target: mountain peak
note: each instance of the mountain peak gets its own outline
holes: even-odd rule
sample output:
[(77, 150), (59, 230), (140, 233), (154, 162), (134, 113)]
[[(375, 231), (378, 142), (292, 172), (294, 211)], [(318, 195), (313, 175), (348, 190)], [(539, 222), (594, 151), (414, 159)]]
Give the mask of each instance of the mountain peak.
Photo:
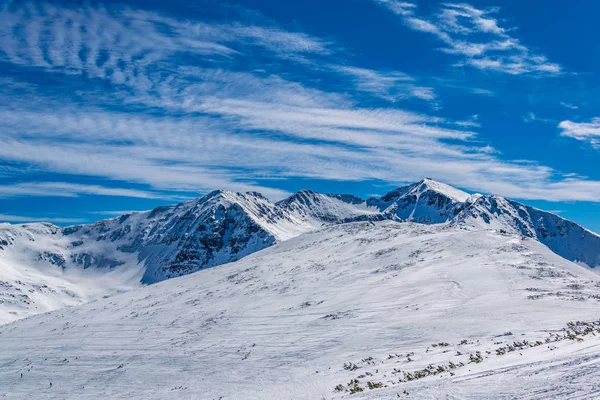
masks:
[(409, 185), (399, 187), (387, 193), (378, 199), (369, 199), (372, 201), (377, 200), (381, 202), (391, 202), (399, 199), (407, 195), (411, 195), (419, 198), (422, 193), (429, 191), (435, 192), (443, 195), (453, 201), (459, 203), (465, 203), (470, 196), (469, 194), (454, 187), (441, 182), (436, 181), (430, 178), (425, 178), (420, 181)]
[(227, 190), (213, 190), (205, 195), (177, 205), (176, 207), (185, 206), (185, 205), (202, 208), (206, 207), (208, 205), (216, 205), (220, 204), (228, 206), (229, 205), (236, 204), (243, 207), (256, 203), (270, 202), (269, 200), (261, 194), (257, 192), (251, 192), (243, 193)]
[(470, 196), (471, 195), (454, 187), (441, 182), (436, 181), (430, 178), (426, 178), (422, 180), (411, 186), (412, 187), (411, 192), (417, 191), (421, 193), (427, 190), (435, 191), (444, 195), (450, 198), (455, 201), (463, 203), (467, 201)]
[(265, 200), (268, 200), (264, 195), (259, 192), (255, 191), (249, 191), (245, 193), (246, 195), (257, 198)]
[(314, 201), (314, 200), (324, 196), (312, 190), (303, 189), (276, 203), (279, 205), (289, 205), (295, 203), (300, 203), (306, 205), (308, 205)]

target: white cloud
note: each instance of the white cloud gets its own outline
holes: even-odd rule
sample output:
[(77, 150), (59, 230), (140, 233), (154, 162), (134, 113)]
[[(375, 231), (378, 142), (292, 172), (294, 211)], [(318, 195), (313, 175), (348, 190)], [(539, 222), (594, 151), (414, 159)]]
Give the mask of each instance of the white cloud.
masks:
[(379, 71), (351, 66), (343, 66), (340, 65), (331, 67), (336, 71), (348, 76), (353, 80), (356, 86), (359, 91), (371, 93), (378, 97), (394, 102), (405, 99), (412, 98), (417, 98), (423, 100), (432, 100), (436, 97), (433, 88), (421, 86), (415, 83), (416, 79), (408, 75), (398, 71)]
[[(465, 129), (463, 121), (450, 121), (400, 110), (294, 106), (265, 102), (260, 95), (260, 100), (208, 98), (198, 104), (204, 111), (222, 117), (216, 121), (209, 117), (189, 117), (184, 120), (168, 117), (137, 116), (123, 113), (91, 112), (76, 109), (62, 110), (53, 109), (43, 113), (9, 110), (0, 119), (15, 124), (2, 126), (0, 158), (34, 164), (49, 170), (146, 183), (160, 189), (192, 190), (203, 191), (216, 188), (239, 190), (259, 190), (273, 198), (282, 198), (287, 193), (255, 185), (254, 180), (293, 177), (339, 180), (355, 180), (378, 179), (389, 182), (416, 180), (428, 176), (478, 191), (499, 193), (511, 197), (554, 200), (589, 200), (600, 197), (600, 183), (579, 178), (567, 177), (547, 167), (530, 162), (500, 160), (495, 150), (488, 145), (475, 142), (476, 133)], [(476, 125), (476, 120), (467, 120), (469, 127)]]
[(443, 78), (437, 77), (432, 77), (431, 79), (440, 85), (449, 88), (465, 91), (472, 94), (484, 96), (488, 97), (492, 97), (497, 96), (495, 92), (491, 90), (479, 87), (474, 87), (466, 85), (462, 82), (452, 79)]
[(411, 15), (416, 7), (416, 5), (412, 3), (395, 0), (373, 0), (376, 2), (387, 7), (397, 14), (402, 15)]
[(566, 108), (574, 110), (579, 109), (579, 106), (569, 103), (564, 102), (560, 102), (560, 106), (561, 105)]
[(547, 118), (543, 118), (538, 115), (534, 114), (533, 112), (529, 112), (523, 117), (523, 121), (527, 123), (537, 122), (554, 124), (558, 121), (551, 119)]
[(562, 73), (561, 65), (549, 62), (545, 56), (538, 54), (520, 43), (520, 41), (509, 34), (511, 30), (501, 27), (498, 20), (494, 16), (499, 10), (498, 8), (478, 9), (467, 4), (460, 4), (444, 3), (439, 6), (439, 11), (435, 14), (427, 17), (419, 15), (416, 5), (409, 6), (405, 3), (392, 0), (373, 0), (377, 3), (383, 5), (402, 18), (406, 25), (413, 30), (432, 34), (445, 45), (439, 50), (460, 57), (457, 66), (469, 66), (483, 70), (490, 70), (515, 75), (527, 74), (548, 75), (554, 75)]
[(469, 88), (469, 90), (471, 93), (480, 95), (487, 96), (491, 97), (496, 96), (496, 93), (490, 90), (481, 88)]
[(581, 141), (585, 141), (595, 148), (600, 148), (600, 118), (596, 117), (589, 122), (575, 122), (568, 120), (560, 122), (558, 126), (561, 130), (561, 136), (570, 137)]
[(0, 214), (0, 222), (15, 222), (19, 223), (38, 222), (45, 222), (62, 224), (65, 223), (82, 223), (86, 221), (78, 218), (49, 217), (43, 216), (34, 216), (36, 217), (19, 215), (4, 214)]
[[(5, 61), (53, 72), (84, 74), (120, 84), (101, 93), (81, 89), (79, 95), (87, 101), (77, 104), (37, 93), (35, 87), (18, 96), (11, 92), (0, 95), (0, 160), (19, 163), (46, 171), (146, 184), (150, 191), (126, 191), (101, 187), (67, 187), (54, 184), (5, 187), (5, 196), (63, 192), (67, 195), (102, 192), (106, 195), (154, 196), (157, 191), (257, 190), (276, 200), (288, 192), (269, 187), (269, 180), (296, 177), (335, 180), (379, 180), (395, 183), (431, 176), (462, 187), (514, 197), (554, 200), (584, 200), (600, 198), (600, 183), (566, 175), (537, 163), (501, 159), (493, 146), (478, 141), (478, 119), (451, 120), (403, 109), (358, 107), (346, 90), (336, 93), (294, 81), (290, 73), (285, 78), (273, 72), (251, 69), (232, 72), (225, 61), (242, 56), (245, 50), (258, 46), (281, 61), (301, 61), (302, 57), (330, 57), (329, 43), (304, 34), (286, 32), (276, 28), (176, 20), (143, 11), (94, 8), (75, 9), (41, 6), (29, 11), (15, 11), (13, 5), (6, 5), (0, 18), (8, 18), (0, 48)], [(523, 68), (530, 68), (535, 61), (541, 70), (545, 61), (509, 39), (480, 43), (463, 40), (471, 35), (460, 27), (491, 35), (508, 35), (489, 14), (463, 6), (443, 5), (450, 13), (430, 21), (416, 16), (416, 6), (389, 0), (384, 3), (420, 30), (432, 32), (446, 44), (445, 50), (472, 62), (496, 62), (497, 68), (508, 68), (505, 55), (485, 61), (492, 48), (495, 52), (528, 55)], [(364, 93), (398, 99), (405, 96), (432, 100), (434, 93), (409, 76), (395, 71), (376, 71), (350, 66), (337, 71), (355, 79), (355, 86)], [(220, 57), (221, 63), (197, 65), (198, 56)], [(193, 53), (193, 62), (170, 58), (182, 52)], [(327, 58), (329, 67), (338, 56)], [(85, 32), (79, 30), (83, 24), (89, 25)]]
[(242, 45), (259, 47), (281, 57), (301, 57), (308, 54), (330, 54), (328, 43), (305, 34), (285, 31), (274, 27), (183, 21), (140, 10), (86, 6), (81, 8), (60, 7), (49, 3), (19, 3), (6, 2), (0, 9), (0, 59), (16, 64), (42, 68), (51, 71), (59, 71), (69, 74), (85, 74), (89, 77), (107, 79), (116, 84), (126, 83), (139, 89), (150, 85), (148, 74), (157, 64), (179, 54), (190, 54), (203, 57), (209, 61), (215, 57), (227, 58), (238, 54), (236, 48)]
[(108, 187), (97, 185), (88, 185), (75, 183), (61, 182), (22, 182), (9, 185), (0, 185), (0, 198), (8, 198), (32, 196), (59, 197), (76, 197), (82, 194), (108, 196), (114, 196), (140, 198), (161, 199), (174, 199), (173, 195), (147, 191), (123, 188)]
[(523, 121), (527, 123), (534, 122), (536, 119), (536, 117), (534, 113), (533, 112), (529, 112), (523, 117)]
[(136, 213), (147, 211), (148, 210), (107, 210), (103, 211), (90, 211), (86, 214), (97, 215), (120, 216), (122, 215)]

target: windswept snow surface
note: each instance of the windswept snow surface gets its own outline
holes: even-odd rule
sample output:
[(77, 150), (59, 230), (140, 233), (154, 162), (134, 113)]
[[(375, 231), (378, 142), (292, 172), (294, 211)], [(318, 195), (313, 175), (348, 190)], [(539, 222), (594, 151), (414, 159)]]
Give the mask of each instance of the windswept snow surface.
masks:
[(377, 221), (388, 220), (426, 224), (446, 224), (484, 231), (490, 230), (528, 237), (539, 241), (564, 258), (593, 267), (600, 265), (600, 236), (558, 216), (496, 196), (471, 195), (447, 185), (427, 178), (417, 183), (396, 189), (381, 197), (364, 200), (350, 195), (324, 194), (303, 190), (280, 202), (274, 204), (258, 193), (250, 192), (245, 194), (227, 191), (214, 191), (200, 198), (175, 205), (159, 207), (151, 211), (127, 214), (91, 224), (61, 228), (50, 224), (0, 225), (0, 324), (35, 314), (89, 301), (241, 259), (263, 249), (325, 226), (356, 221)]
[[(559, 257), (536, 239), (513, 233), (452, 224), (429, 225), (384, 221), (350, 223), (330, 226), (275, 245), (237, 261), (76, 307), (71, 307), (0, 326), (0, 399), (87, 399), (110, 398), (147, 399), (388, 399), (407, 398), (430, 399), (598, 398), (600, 371), (600, 337), (595, 330), (570, 335), (561, 330), (568, 321), (593, 321), (599, 319), (600, 277), (586, 268)], [(405, 382), (404, 374), (446, 365), (444, 372)], [(358, 387), (364, 390), (352, 395), (349, 390)]]

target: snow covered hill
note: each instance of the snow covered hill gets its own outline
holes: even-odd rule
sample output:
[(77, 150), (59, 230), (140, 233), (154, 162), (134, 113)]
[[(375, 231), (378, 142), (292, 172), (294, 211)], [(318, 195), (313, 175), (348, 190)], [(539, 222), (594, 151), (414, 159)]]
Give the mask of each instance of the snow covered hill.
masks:
[(533, 236), (464, 224), (421, 224), (390, 221), (358, 222), (328, 226), (261, 250), (238, 261), (141, 288), (76, 307), (71, 307), (0, 326), (0, 399), (76, 399), (119, 398), (142, 399), (398, 399), (501, 399), (596, 398), (600, 374), (600, 339), (597, 307), (600, 296), (600, 276), (586, 268), (558, 256)]
[(200, 198), (172, 206), (161, 207), (145, 212), (128, 214), (91, 224), (60, 228), (50, 224), (0, 225), (0, 323), (51, 310), (88, 301), (237, 260), (255, 252), (327, 225), (359, 221), (410, 221), (426, 224), (451, 224), (485, 230), (496, 230), (535, 238), (566, 259), (580, 262), (592, 267), (600, 264), (600, 236), (554, 215), (495, 196), (470, 195), (453, 187), (427, 179), (414, 184), (399, 188), (381, 197), (364, 200), (350, 195), (324, 194), (303, 190), (280, 202), (274, 204), (258, 193), (238, 193), (226, 191), (214, 191)]

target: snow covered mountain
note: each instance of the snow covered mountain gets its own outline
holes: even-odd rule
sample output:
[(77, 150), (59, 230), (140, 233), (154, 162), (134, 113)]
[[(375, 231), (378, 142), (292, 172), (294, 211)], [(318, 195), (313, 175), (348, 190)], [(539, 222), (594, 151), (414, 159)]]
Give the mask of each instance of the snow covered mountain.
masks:
[(480, 229), (494, 229), (519, 234), (526, 237), (534, 238), (547, 246), (557, 254), (568, 260), (582, 263), (592, 268), (600, 266), (600, 235), (588, 230), (573, 222), (550, 213), (509, 200), (499, 196), (484, 196), (476, 195), (469, 198), (464, 204), (461, 211), (451, 223), (455, 224), (476, 226)]
[(280, 243), (231, 263), (144, 287), (90, 303), (32, 317), (0, 327), (0, 397), (10, 399), (87, 399), (110, 398), (147, 399), (356, 399), (551, 399), (597, 398), (600, 373), (600, 340), (597, 308), (600, 297), (600, 275), (558, 256), (535, 238), (500, 228), (481, 229), (475, 225), (402, 223), (390, 220), (334, 224)]
[(412, 221), (420, 223), (431, 224), (447, 222), (457, 215), (458, 211), (469, 198), (469, 194), (442, 183), (436, 182), (426, 178), (425, 180), (409, 186), (399, 188), (387, 194), (380, 198), (374, 198), (367, 201), (368, 206), (372, 206), (378, 208), (382, 214), (391, 219), (396, 219), (402, 221)]
[(60, 228), (50, 224), (0, 225), (0, 323), (67, 306), (79, 304), (95, 299), (237, 260), (255, 252), (327, 225), (361, 221), (410, 221), (425, 224), (450, 224), (472, 229), (508, 232), (536, 239), (564, 258), (594, 267), (600, 264), (600, 236), (555, 215), (496, 196), (470, 195), (445, 184), (426, 179), (415, 184), (399, 188), (381, 197), (364, 200), (350, 195), (324, 194), (303, 190), (280, 202), (274, 204), (258, 193), (238, 193), (226, 191), (214, 191), (198, 199), (145, 212), (128, 214), (91, 224)]
[(237, 260), (247, 255), (316, 228), (325, 223), (337, 223), (360, 214), (368, 215), (378, 211), (367, 209), (366, 205), (356, 205), (312, 192), (303, 191), (278, 204), (274, 204), (256, 192), (243, 194), (226, 191), (214, 191), (198, 199), (145, 212), (128, 214), (91, 224), (60, 228), (50, 224), (0, 225), (0, 323), (69, 305), (77, 304), (132, 288), (195, 272), (202, 269)]

